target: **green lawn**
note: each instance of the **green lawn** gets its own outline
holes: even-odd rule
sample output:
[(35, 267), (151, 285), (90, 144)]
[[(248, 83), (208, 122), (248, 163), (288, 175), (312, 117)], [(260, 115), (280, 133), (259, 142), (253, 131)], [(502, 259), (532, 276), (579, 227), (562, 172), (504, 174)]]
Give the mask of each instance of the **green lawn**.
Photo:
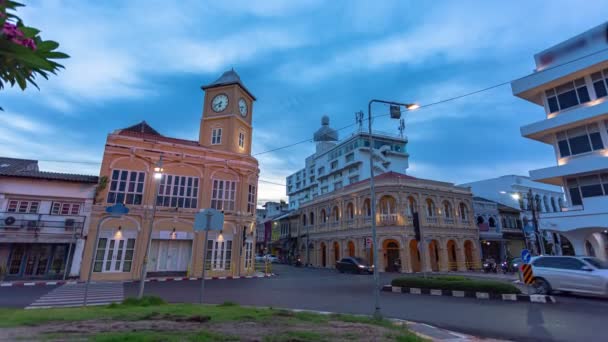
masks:
[[(417, 341), (425, 341), (404, 328), (386, 320), (376, 320), (366, 317), (346, 315), (322, 315), (306, 312), (296, 312), (274, 309), (243, 307), (230, 302), (220, 305), (165, 304), (161, 301), (148, 298), (142, 301), (128, 300), (124, 303), (101, 307), (26, 310), (18, 309), (0, 309), (0, 327), (8, 334), (25, 326), (31, 327), (26, 330), (32, 335), (25, 339), (112, 341), (237, 341), (253, 332), (263, 341), (270, 342), (295, 341), (331, 341), (338, 340), (347, 341), (358, 340)], [(69, 327), (79, 325), (86, 326), (78, 331)], [(105, 328), (116, 323), (120, 323), (121, 328)], [(160, 324), (170, 324), (170, 328), (161, 328)]]

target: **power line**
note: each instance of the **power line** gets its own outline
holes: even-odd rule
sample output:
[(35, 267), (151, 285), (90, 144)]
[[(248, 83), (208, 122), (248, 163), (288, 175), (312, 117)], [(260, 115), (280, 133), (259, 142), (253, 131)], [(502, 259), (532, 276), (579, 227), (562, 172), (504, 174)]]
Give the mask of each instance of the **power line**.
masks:
[[(456, 100), (494, 89), (511, 83), (511, 81), (506, 81), (483, 88), (478, 90), (426, 104), (420, 106), (415, 110), (418, 110)], [(608, 51), (608, 47), (589, 54), (588, 54), (566, 62), (552, 66), (537, 72), (538, 73), (544, 72), (555, 69), (598, 54), (603, 52)], [(297, 142), (253, 154), (251, 156), (257, 156), (281, 150), (313, 141), (309, 138)], [(84, 161), (47, 160), (41, 160), (39, 161), (64, 163), (83, 164), (93, 164), (97, 165), (101, 164), (100, 162)], [(353, 123), (337, 129), (335, 131), (340, 131), (356, 125), (358, 123)], [(281, 184), (263, 180), (260, 179), (260, 181), (270, 184), (285, 186)], [(372, 117), (372, 119), (387, 116), (390, 114), (380, 114)], [(236, 159), (225, 159), (226, 162), (232, 160), (238, 160)], [(366, 122), (369, 118), (362, 119)], [(401, 112), (410, 111), (406, 109)]]

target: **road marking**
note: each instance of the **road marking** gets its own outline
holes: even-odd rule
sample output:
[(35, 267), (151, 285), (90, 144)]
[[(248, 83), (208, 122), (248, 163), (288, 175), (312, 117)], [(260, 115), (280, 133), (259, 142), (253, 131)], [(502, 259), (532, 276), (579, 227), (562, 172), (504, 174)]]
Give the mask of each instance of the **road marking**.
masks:
[[(77, 284), (67, 284), (57, 287), (39, 298), (25, 309), (30, 309), (56, 307), (68, 307), (81, 306), (84, 301), (84, 294), (86, 283), (79, 283)], [(124, 288), (122, 283), (115, 282), (111, 283), (90, 283), (87, 301), (87, 305), (106, 305), (115, 302), (122, 302), (124, 299)]]

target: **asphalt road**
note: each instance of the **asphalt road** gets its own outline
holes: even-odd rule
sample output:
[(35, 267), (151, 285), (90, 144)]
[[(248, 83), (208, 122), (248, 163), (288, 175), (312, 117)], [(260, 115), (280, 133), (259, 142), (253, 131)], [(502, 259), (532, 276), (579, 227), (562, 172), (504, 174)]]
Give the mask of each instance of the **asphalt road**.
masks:
[[(585, 299), (573, 297), (559, 298), (558, 304), (537, 304), (481, 300), (465, 298), (441, 297), (381, 292), (381, 309), (385, 316), (426, 323), (436, 326), (473, 335), (522, 341), (593, 341), (608, 340), (608, 300)], [(206, 282), (205, 303), (218, 303), (231, 301), (244, 305), (265, 306), (317, 310), (359, 314), (371, 314), (373, 307), (372, 286), (373, 276), (342, 274), (329, 270), (304, 269), (285, 266), (275, 266), (277, 277), (261, 279), (216, 280)], [(158, 295), (170, 302), (199, 302), (200, 281), (181, 281), (177, 282), (152, 282), (146, 284), (146, 294)], [(15, 288), (9, 293), (0, 287), (0, 306), (16, 306), (28, 300), (17, 301), (14, 297), (32, 298), (39, 294), (40, 289), (26, 288)], [(137, 292), (137, 284), (126, 283), (125, 296), (134, 296)], [(389, 283), (394, 274), (381, 274), (382, 284)]]

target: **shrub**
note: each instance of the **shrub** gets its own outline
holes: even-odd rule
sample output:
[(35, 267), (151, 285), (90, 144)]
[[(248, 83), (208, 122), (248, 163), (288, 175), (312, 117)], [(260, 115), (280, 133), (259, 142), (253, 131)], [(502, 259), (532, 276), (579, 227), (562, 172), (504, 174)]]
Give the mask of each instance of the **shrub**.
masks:
[(417, 288), (461, 291), (484, 292), (500, 294), (520, 294), (521, 292), (518, 288), (511, 284), (499, 281), (485, 280), (479, 280), (462, 277), (452, 277), (431, 277), (427, 278), (419, 277), (402, 277), (393, 279), (391, 285), (394, 286), (410, 288)]
[(145, 296), (140, 299), (131, 297), (130, 297), (124, 300), (122, 303), (123, 306), (154, 306), (163, 305), (167, 303), (161, 298), (156, 296)]
[(218, 306), (223, 307), (239, 306), (239, 304), (235, 302), (231, 301), (224, 301), (223, 303), (218, 305)]

